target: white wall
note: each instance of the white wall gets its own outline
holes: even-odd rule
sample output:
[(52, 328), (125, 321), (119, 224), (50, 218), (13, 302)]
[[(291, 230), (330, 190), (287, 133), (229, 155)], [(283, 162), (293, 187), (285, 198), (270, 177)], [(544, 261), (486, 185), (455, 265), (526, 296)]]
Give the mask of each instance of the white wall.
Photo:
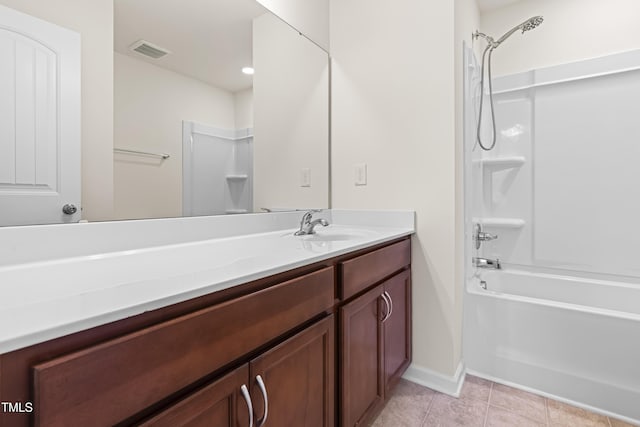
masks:
[(115, 201), (115, 219), (181, 216), (182, 212), (182, 120), (189, 120), (228, 129), (235, 129), (235, 99), (232, 93), (216, 88), (199, 81), (115, 52), (115, 95), (114, 102), (115, 146), (121, 148), (171, 154), (170, 158), (164, 161), (137, 156), (116, 154), (114, 163)]
[[(373, 2), (366, 0), (334, 0), (331, 4), (332, 100), (332, 198), (334, 208), (379, 209), (411, 209), (417, 211), (417, 235), (413, 238), (412, 254), (413, 281), (414, 365), (451, 377), (455, 372), (460, 358), (461, 334), (460, 286), (457, 282), (456, 244), (459, 216), (456, 195), (457, 160), (455, 122), (455, 56), (460, 54), (459, 48), (454, 50), (454, 2), (429, 0), (405, 0), (401, 2)], [(368, 182), (366, 186), (354, 186), (354, 166), (357, 162), (368, 165)]]
[(244, 129), (253, 127), (253, 88), (252, 88), (234, 93), (235, 115), (235, 129)]
[(261, 4), (288, 23), (304, 34), (324, 49), (329, 51), (330, 40), (329, 33), (329, 0), (256, 0)]
[(544, 15), (545, 21), (538, 28), (522, 35), (518, 32), (505, 41), (493, 54), (493, 71), (495, 76), (525, 71), (535, 68), (580, 60), (628, 50), (640, 48), (640, 26), (638, 22), (640, 15), (640, 3), (636, 0), (523, 0), (510, 6), (483, 13), (481, 17), (481, 31), (499, 37), (514, 26), (535, 15)]
[(89, 2), (82, 0), (0, 0), (1, 4), (77, 32), (81, 34), (82, 76), (82, 124), (82, 192), (83, 218), (90, 220), (111, 219), (113, 210), (113, 154), (112, 150), (113, 128), (113, 0), (94, 0)]
[[(254, 20), (253, 37), (254, 99), (254, 206), (257, 211), (261, 208), (314, 207), (327, 207), (329, 202), (328, 175), (328, 121), (328, 57), (326, 53), (271, 14), (266, 14)], [(311, 170), (311, 187), (301, 187), (301, 172), (304, 167)]]

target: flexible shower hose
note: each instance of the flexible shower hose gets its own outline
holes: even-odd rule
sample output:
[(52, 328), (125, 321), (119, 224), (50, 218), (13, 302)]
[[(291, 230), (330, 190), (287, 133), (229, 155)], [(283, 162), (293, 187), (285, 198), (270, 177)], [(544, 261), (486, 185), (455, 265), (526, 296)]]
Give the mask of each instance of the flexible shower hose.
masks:
[[(496, 142), (496, 129), (492, 89), (491, 57), (494, 48), (490, 43), (485, 49), (482, 56), (482, 63), (481, 72), (482, 74), (480, 88), (480, 100), (479, 115), (477, 125), (477, 141), (481, 148), (486, 151), (492, 150), (495, 146)], [(481, 128), (483, 110), (484, 98), (485, 61), (488, 51), (488, 73), (489, 97), (491, 110), (492, 132), (492, 142), (488, 147), (483, 144), (480, 134)]]

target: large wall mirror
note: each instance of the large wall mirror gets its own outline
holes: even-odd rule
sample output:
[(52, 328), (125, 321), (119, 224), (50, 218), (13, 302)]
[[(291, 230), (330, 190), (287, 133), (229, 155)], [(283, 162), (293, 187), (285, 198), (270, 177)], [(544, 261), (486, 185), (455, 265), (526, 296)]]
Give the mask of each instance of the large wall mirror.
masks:
[[(68, 18), (36, 6), (12, 5), (32, 15), (0, 5), (0, 166), (0, 226), (107, 220), (234, 214), (282, 209), (329, 207), (329, 53), (254, 0), (113, 0), (114, 16), (92, 16), (102, 27), (95, 29), (85, 22), (86, 10)], [(109, 137), (100, 138), (92, 126), (105, 123), (109, 129), (111, 117), (100, 122), (100, 114), (110, 115), (110, 106), (101, 110), (95, 106), (109, 105), (113, 98), (113, 145)], [(293, 2), (273, 1), (281, 13), (298, 10)], [(95, 82), (110, 82), (113, 71), (113, 91), (98, 89)], [(106, 63), (113, 54), (113, 68), (94, 68), (93, 63)], [(324, 21), (313, 18), (310, 28), (322, 27)], [(106, 29), (114, 27), (113, 45)], [(110, 212), (98, 211), (99, 205)]]
[(253, 0), (115, 0), (114, 115), (114, 219), (127, 219), (226, 214), (309, 207), (327, 207), (329, 202), (328, 97), (329, 70), (327, 53)]

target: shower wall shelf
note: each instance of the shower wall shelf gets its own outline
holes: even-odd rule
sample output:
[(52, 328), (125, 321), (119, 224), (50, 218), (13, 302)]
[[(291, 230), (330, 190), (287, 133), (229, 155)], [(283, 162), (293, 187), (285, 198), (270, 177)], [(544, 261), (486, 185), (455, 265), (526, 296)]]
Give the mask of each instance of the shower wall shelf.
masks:
[(508, 157), (504, 157), (492, 158), (473, 160), (473, 163), (479, 163), (487, 167), (504, 169), (507, 168), (514, 168), (522, 166), (526, 161), (524, 157), (520, 156), (512, 156)]
[(475, 217), (477, 218), (472, 218), (473, 223), (480, 224), (484, 226), (504, 228), (512, 228), (514, 229), (519, 228), (523, 228), (527, 222), (525, 220), (517, 218), (501, 218), (489, 217), (479, 218)]
[(227, 175), (226, 178), (228, 180), (235, 181), (246, 180), (248, 179), (248, 175), (246, 174), (235, 174), (233, 175)]
[(237, 214), (246, 213), (249, 211), (246, 209), (227, 209), (225, 212), (228, 214)]

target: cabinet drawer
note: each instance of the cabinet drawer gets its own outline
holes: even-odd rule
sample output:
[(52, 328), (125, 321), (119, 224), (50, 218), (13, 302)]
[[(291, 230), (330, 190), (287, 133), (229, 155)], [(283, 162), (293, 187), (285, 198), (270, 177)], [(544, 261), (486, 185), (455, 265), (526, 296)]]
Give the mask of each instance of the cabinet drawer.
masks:
[(411, 261), (411, 251), (410, 240), (407, 239), (402, 241), (355, 258), (340, 263), (341, 286), (340, 293), (340, 299), (346, 299), (387, 277), (397, 271), (409, 265)]
[(328, 267), (318, 271), (215, 306), (210, 307), (38, 365), (34, 366), (35, 425), (57, 426), (80, 425), (112, 425), (138, 412), (274, 339), (333, 306), (334, 300), (333, 267)]

